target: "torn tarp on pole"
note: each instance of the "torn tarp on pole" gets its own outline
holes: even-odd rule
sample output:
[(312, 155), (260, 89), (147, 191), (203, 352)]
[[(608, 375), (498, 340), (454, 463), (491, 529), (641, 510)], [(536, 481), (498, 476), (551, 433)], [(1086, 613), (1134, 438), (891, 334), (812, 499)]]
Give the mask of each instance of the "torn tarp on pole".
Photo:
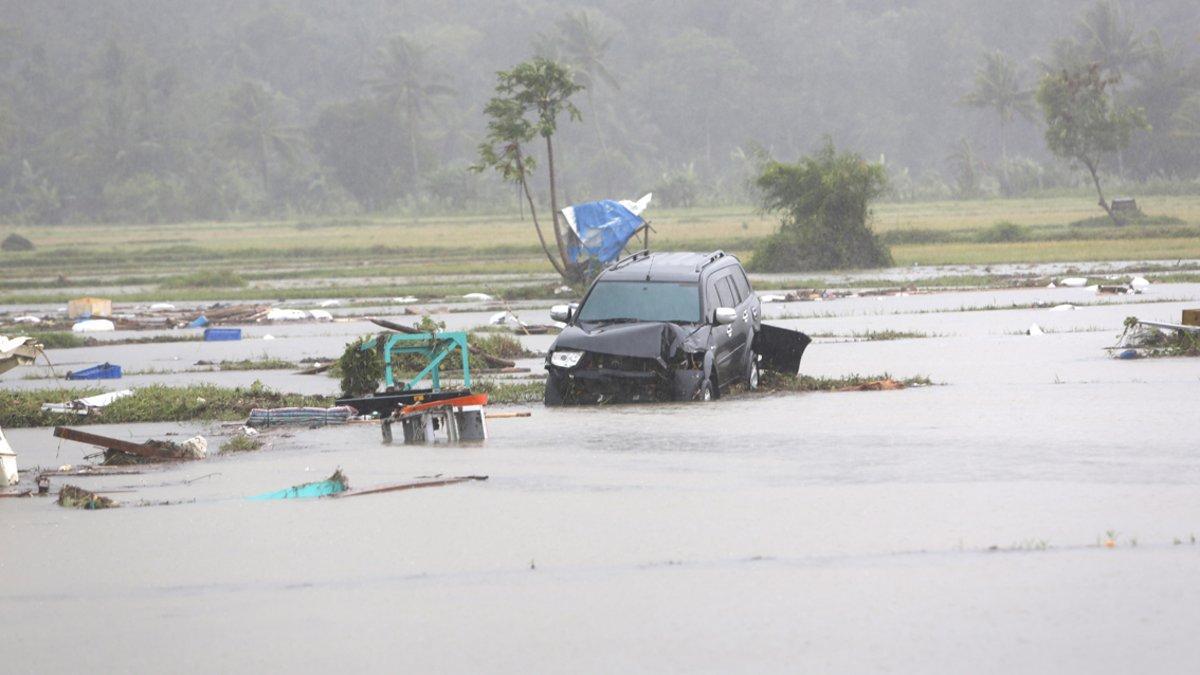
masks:
[(617, 258), (628, 241), (646, 222), (640, 215), (648, 204), (651, 195), (647, 195), (637, 202), (604, 200), (570, 206), (561, 211), (577, 238), (577, 242), (568, 247), (568, 255), (573, 264), (585, 258), (594, 258), (605, 264)]

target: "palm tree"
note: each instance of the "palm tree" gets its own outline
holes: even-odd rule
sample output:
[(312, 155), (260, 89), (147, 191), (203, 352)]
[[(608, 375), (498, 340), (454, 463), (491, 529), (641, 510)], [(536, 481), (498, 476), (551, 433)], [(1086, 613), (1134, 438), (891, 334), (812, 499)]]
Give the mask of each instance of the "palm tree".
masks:
[(576, 83), (584, 88), (588, 108), (593, 116), (593, 129), (603, 152), (607, 157), (608, 149), (604, 135), (600, 128), (600, 118), (595, 105), (593, 92), (600, 82), (615, 92), (620, 89), (619, 83), (608, 67), (606, 57), (615, 36), (600, 26), (598, 21), (594, 21), (587, 10), (579, 10), (566, 13), (556, 21), (557, 34), (552, 37), (540, 35), (535, 39), (535, 50), (550, 60), (565, 63), (573, 68)]
[(434, 71), (427, 63), (427, 48), (418, 45), (404, 36), (396, 36), (379, 53), (376, 64), (377, 75), (367, 80), (373, 91), (395, 109), (402, 109), (404, 113), (409, 144), (413, 181), (420, 177), (420, 164), (417, 143), (417, 127), (419, 119), (430, 112), (432, 99), (454, 94), (456, 90), (443, 83), (445, 77)]
[(1098, 63), (1112, 74), (1121, 77), (1124, 71), (1144, 61), (1150, 54), (1143, 35), (1139, 34), (1133, 20), (1121, 5), (1113, 0), (1102, 0), (1086, 10), (1079, 21), (1078, 30), (1088, 61)]
[(984, 55), (983, 62), (976, 71), (973, 89), (961, 100), (971, 107), (992, 109), (1000, 119), (998, 129), (1001, 152), (1001, 172), (1006, 188), (1008, 184), (1007, 167), (1006, 127), (1018, 115), (1027, 119), (1032, 119), (1034, 108), (1032, 91), (1024, 88), (1021, 82), (1022, 78), (1018, 66), (1002, 52), (996, 51)]
[(278, 118), (278, 96), (257, 82), (245, 81), (231, 94), (226, 109), (226, 141), (249, 155), (257, 166), (266, 196), (271, 197), (270, 169), (272, 156), (279, 156), (285, 163), (292, 164), (297, 160), (301, 138), (295, 129), (281, 124)]

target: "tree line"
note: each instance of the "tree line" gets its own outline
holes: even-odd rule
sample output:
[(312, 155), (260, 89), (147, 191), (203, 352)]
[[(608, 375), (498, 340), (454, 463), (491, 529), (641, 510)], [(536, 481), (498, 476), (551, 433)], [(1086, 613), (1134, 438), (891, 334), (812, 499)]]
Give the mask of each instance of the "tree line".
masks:
[[(379, 212), (412, 213), (525, 208), (550, 202), (549, 175), (556, 175), (555, 202), (634, 196), (653, 189), (659, 205), (750, 202), (756, 197), (753, 181), (769, 157), (798, 156), (818, 146), (823, 135), (884, 165), (893, 199), (1014, 195), (1091, 183), (1049, 152), (1033, 93), (1042, 77), (1080, 63), (1102, 63), (1115, 104), (1143, 111), (1145, 120), (1101, 173), (1128, 181), (1163, 181), (1193, 190), (1200, 166), (1200, 49), (1194, 30), (1200, 12), (1191, 0), (1150, 0), (1141, 3), (950, 0), (808, 3), (756, 0), (739, 3), (678, 3), (611, 0), (567, 4), (538, 0), (519, 3), (470, 0), (409, 7), (386, 3), (118, 1), (99, 3), (19, 3), (0, 3), (0, 219), (33, 223), (91, 220), (145, 222)], [(566, 67), (579, 91), (571, 100), (579, 117), (555, 130), (556, 173), (531, 172), (523, 187), (497, 171), (470, 172), (498, 117), (483, 113), (496, 94), (497, 75), (537, 57)], [(545, 143), (524, 148), (535, 162), (548, 160)]]

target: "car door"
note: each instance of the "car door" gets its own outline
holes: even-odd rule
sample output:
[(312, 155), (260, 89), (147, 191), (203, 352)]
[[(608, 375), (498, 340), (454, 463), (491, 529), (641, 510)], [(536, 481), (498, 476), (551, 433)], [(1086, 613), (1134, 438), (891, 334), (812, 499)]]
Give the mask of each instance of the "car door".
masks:
[(731, 271), (718, 281), (718, 291), (724, 285), (737, 314), (736, 320), (727, 327), (727, 334), (731, 341), (729, 345), (729, 366), (730, 370), (727, 382), (737, 380), (744, 376), (748, 353), (752, 321), (749, 299), (742, 294), (736, 282), (735, 274)]
[[(713, 353), (713, 363), (720, 381), (725, 382), (729, 374), (731, 353), (730, 348), (733, 341), (733, 325), (721, 325), (713, 324), (711, 328), (711, 345)], [(727, 287), (723, 282), (723, 275), (718, 273), (710, 276), (706, 283), (706, 321), (713, 322), (716, 309), (722, 307), (734, 307)]]

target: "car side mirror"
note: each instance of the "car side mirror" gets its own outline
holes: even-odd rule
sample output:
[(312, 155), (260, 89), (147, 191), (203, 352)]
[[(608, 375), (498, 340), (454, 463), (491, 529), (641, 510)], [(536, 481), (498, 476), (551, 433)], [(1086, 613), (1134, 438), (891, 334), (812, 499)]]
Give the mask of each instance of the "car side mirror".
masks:
[(550, 316), (553, 321), (564, 323), (569, 323), (574, 312), (571, 305), (563, 304), (551, 306), (550, 312)]
[(726, 325), (734, 323), (737, 318), (737, 312), (734, 308), (720, 307), (715, 310), (714, 315), (714, 325)]

